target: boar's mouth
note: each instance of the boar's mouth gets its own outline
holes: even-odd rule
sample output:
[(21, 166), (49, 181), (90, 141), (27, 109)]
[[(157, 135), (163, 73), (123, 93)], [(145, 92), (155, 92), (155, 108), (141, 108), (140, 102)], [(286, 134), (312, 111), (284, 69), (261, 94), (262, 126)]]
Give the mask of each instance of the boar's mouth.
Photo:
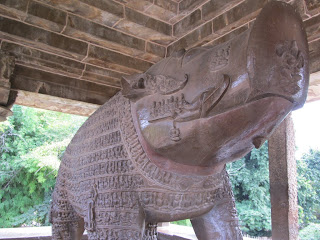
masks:
[(230, 85), (231, 81), (229, 75), (223, 75), (224, 79), (222, 83), (219, 87), (214, 87), (208, 88), (197, 96), (190, 102), (185, 101), (184, 93), (181, 93), (179, 97), (172, 96), (159, 102), (154, 101), (152, 106), (149, 111), (150, 113), (148, 121), (152, 123), (169, 119), (173, 120), (175, 122), (185, 122), (198, 119), (207, 117), (209, 112), (216, 106), (226, 93)]

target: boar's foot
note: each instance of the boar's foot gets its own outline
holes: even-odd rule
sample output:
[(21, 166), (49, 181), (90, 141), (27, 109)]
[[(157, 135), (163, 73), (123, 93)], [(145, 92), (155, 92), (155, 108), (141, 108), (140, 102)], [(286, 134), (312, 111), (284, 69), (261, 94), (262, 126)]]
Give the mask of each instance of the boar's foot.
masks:
[(157, 240), (157, 223), (146, 223), (145, 229), (145, 233), (143, 239), (144, 240)]
[(84, 224), (83, 219), (78, 220), (80, 221), (74, 222), (54, 222), (53, 220), (52, 227), (52, 239), (55, 240), (80, 240), (82, 237), (84, 230)]
[(237, 212), (236, 212), (234, 199), (228, 175), (226, 173), (224, 181), (224, 190), (219, 199), (215, 199), (215, 204), (213, 208), (207, 213), (191, 220), (191, 222), (197, 237), (200, 240), (213, 240), (211, 239), (220, 240), (242, 240), (243, 238), (238, 223)]
[(141, 232), (140, 230), (132, 229), (127, 229), (123, 226), (124, 227), (112, 228), (113, 227), (107, 228), (97, 228), (93, 231), (88, 231), (88, 240), (122, 240), (126, 239), (131, 240), (141, 240)]
[(58, 176), (55, 189), (52, 196), (52, 200), (50, 214), (50, 221), (52, 224), (52, 240), (80, 240), (83, 234), (84, 230), (84, 222), (83, 218), (79, 217), (79, 216), (70, 203), (67, 198), (67, 193), (64, 188), (65, 184), (65, 180), (60, 176)]
[[(142, 208), (134, 208), (134, 207), (130, 209), (128, 208), (119, 209), (117, 208), (110, 208), (102, 209), (104, 208), (95, 209), (94, 212), (95, 217), (94, 219), (95, 223), (93, 228), (89, 229), (86, 228), (88, 235), (88, 240), (142, 240), (144, 235), (143, 232), (145, 230), (145, 226), (150, 226), (149, 230), (153, 225), (145, 225), (145, 216)], [(88, 226), (88, 223), (86, 222), (85, 226)], [(150, 237), (145, 239), (151, 239)], [(126, 199), (122, 199), (123, 201)]]

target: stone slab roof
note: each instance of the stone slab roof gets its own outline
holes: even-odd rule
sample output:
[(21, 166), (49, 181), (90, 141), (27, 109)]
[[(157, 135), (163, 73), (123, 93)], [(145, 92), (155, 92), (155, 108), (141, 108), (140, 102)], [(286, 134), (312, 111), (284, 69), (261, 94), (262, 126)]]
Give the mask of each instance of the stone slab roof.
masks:
[[(145, 71), (155, 63), (177, 51), (183, 48), (187, 49), (197, 46), (214, 45), (228, 40), (248, 29), (267, 0), (0, 0), (0, 49), (14, 55), (16, 59), (15, 67), (11, 80), (11, 88), (19, 93), (16, 103), (26, 105), (85, 115), (89, 115), (98, 106), (105, 102), (121, 89), (120, 80), (122, 76)], [(311, 73), (320, 72), (320, 0), (286, 0), (298, 10), (303, 18), (308, 37), (310, 51)], [(312, 79), (309, 96), (311, 100), (319, 99), (320, 93), (319, 87), (320, 76)]]

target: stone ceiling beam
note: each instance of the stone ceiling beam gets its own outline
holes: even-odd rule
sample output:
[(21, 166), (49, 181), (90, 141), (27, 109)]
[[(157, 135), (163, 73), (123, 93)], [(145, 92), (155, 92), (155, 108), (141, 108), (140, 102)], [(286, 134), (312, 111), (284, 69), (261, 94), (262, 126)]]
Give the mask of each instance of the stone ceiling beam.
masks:
[(16, 104), (31, 107), (66, 113), (84, 116), (89, 116), (98, 109), (101, 105), (87, 103), (85, 102), (79, 101), (63, 98), (36, 93), (25, 91), (19, 90), (17, 93), (17, 97), (15, 102)]
[(312, 73), (310, 76), (310, 83), (308, 91), (307, 102), (319, 101), (320, 99), (320, 71), (318, 72)]
[(316, 40), (309, 43), (309, 47), (310, 57), (309, 55), (310, 61), (310, 73), (312, 73), (320, 71), (320, 38)]
[(11, 82), (11, 86), (13, 90), (21, 90), (43, 94), (63, 98), (97, 104), (101, 105), (105, 102), (116, 93), (119, 89), (77, 79), (55, 74), (53, 73), (43, 71), (36, 69), (32, 69), (25, 66), (16, 65)]
[(127, 75), (128, 73), (114, 71), (110, 69), (107, 69), (88, 64), (75, 60), (55, 55), (51, 53), (45, 52), (26, 46), (7, 41), (2, 41), (1, 46), (1, 50), (12, 53), (16, 56), (16, 63), (19, 65), (23, 65), (32, 68), (36, 68), (45, 71), (51, 72), (70, 77), (75, 78), (96, 82), (105, 85), (112, 86), (116, 88), (120, 88), (120, 81), (121, 77)]

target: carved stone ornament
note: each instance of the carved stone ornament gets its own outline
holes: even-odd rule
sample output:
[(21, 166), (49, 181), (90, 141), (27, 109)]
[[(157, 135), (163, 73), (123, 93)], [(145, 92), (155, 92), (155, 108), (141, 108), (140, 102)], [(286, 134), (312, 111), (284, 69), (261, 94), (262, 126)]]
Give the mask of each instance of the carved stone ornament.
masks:
[(10, 90), (11, 86), (10, 82), (10, 78), (13, 72), (14, 67), (15, 63), (15, 58), (7, 53), (1, 50), (0, 51), (0, 122), (5, 121), (7, 117), (12, 115), (8, 102), (10, 97)]
[(276, 127), (292, 110), (302, 106), (306, 99), (308, 84), (308, 47), (305, 33), (300, 17), (291, 6), (280, 2), (270, 2), (265, 7), (249, 30), (226, 43), (209, 48), (201, 47), (178, 53), (157, 63), (145, 73), (123, 78), (123, 90), (96, 111), (81, 127), (66, 150), (60, 168), (52, 200), (51, 219), (53, 226), (53, 239), (80, 239), (85, 228), (89, 239), (104, 239), (157, 240), (157, 222), (166, 222), (190, 218), (196, 234), (199, 240), (237, 240), (242, 239), (229, 180), (225, 167), (226, 163), (236, 160), (248, 153), (254, 147), (260, 147)]

